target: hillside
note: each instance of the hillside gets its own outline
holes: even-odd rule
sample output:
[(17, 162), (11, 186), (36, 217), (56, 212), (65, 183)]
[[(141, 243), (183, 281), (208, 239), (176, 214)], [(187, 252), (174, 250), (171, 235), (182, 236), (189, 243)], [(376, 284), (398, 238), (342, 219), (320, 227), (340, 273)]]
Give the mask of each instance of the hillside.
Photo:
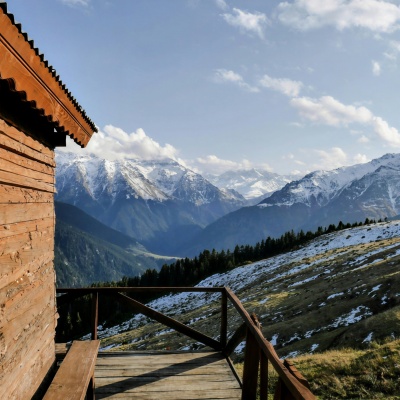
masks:
[(164, 263), (171, 260), (171, 258), (157, 256), (149, 252), (135, 240), (106, 226), (74, 206), (56, 202), (55, 263), (57, 282), (57, 287), (75, 287), (89, 285), (94, 282), (121, 279), (123, 275), (135, 276), (143, 272), (147, 269), (158, 269)]
[[(198, 286), (230, 286), (239, 297), (248, 311), (257, 313), (262, 323), (264, 334), (276, 348), (281, 357), (292, 357), (346, 347), (359, 348), (367, 347), (371, 342), (400, 337), (400, 278), (398, 267), (400, 256), (400, 222), (394, 221), (349, 229), (321, 236), (300, 249), (252, 264), (236, 268), (225, 274), (217, 274), (202, 281)], [(99, 333), (102, 340), (102, 347), (112, 348), (139, 349), (143, 347), (158, 349), (168, 347), (182, 349), (199, 347), (199, 345), (157, 324), (151, 324), (144, 316), (135, 316), (119, 326), (105, 327)], [(218, 337), (219, 305), (218, 295), (180, 294), (167, 296), (153, 301), (149, 304), (158, 310), (175, 317), (193, 327), (214, 337)], [(229, 329), (232, 334), (240, 323), (237, 313), (229, 309)], [(236, 354), (240, 359), (243, 348), (239, 346)]]

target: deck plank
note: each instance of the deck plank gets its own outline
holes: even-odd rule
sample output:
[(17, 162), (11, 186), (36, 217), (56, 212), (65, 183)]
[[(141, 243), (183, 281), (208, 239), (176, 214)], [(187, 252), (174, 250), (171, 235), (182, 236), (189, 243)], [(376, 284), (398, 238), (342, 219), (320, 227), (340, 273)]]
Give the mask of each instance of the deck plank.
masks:
[(100, 352), (97, 359), (95, 374), (96, 390), (96, 399), (123, 399), (156, 400), (218, 399), (237, 400), (241, 399), (241, 388), (225, 358), (219, 352), (161, 352), (157, 353), (129, 352)]

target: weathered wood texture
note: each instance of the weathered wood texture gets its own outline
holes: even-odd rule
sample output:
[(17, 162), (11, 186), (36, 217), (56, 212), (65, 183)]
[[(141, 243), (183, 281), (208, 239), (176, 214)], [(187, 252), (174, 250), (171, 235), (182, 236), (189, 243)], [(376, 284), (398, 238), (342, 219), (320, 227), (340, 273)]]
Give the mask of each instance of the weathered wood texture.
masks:
[(84, 400), (87, 393), (89, 399), (93, 397), (93, 391), (94, 385), (93, 378), (97, 355), (100, 343), (99, 339), (90, 341), (74, 341), (72, 345), (64, 359), (44, 397), (43, 400)]
[(0, 119), (0, 399), (27, 399), (32, 397), (53, 364), (55, 359), (54, 339), (56, 322), (54, 256), (54, 166), (54, 152)]
[(97, 359), (95, 374), (96, 388), (96, 399), (136, 399), (157, 400), (208, 399), (222, 399), (239, 400), (241, 396), (241, 389), (226, 360), (220, 352), (159, 352), (151, 353), (129, 352), (100, 352)]

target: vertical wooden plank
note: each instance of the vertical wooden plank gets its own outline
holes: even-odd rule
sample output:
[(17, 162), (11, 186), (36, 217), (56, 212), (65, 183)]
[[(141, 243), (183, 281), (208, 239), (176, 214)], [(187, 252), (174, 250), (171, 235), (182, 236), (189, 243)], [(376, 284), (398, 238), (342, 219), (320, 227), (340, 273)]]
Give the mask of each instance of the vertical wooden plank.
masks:
[(244, 364), (243, 377), (242, 400), (256, 400), (257, 391), (258, 375), (259, 364), (260, 354), (260, 349), (256, 340), (249, 329), (247, 331)]
[(268, 400), (268, 359), (264, 353), (260, 351), (260, 400)]
[(93, 340), (97, 340), (97, 336), (98, 318), (98, 293), (97, 291), (93, 293), (92, 294), (92, 306), (91, 325), (91, 329), (92, 327), (91, 334), (91, 339)]
[(224, 292), (221, 292), (221, 321), (220, 334), (220, 338), (221, 348), (225, 348), (227, 341), (227, 321), (228, 317), (227, 308), (227, 296), (226, 291), (222, 291)]

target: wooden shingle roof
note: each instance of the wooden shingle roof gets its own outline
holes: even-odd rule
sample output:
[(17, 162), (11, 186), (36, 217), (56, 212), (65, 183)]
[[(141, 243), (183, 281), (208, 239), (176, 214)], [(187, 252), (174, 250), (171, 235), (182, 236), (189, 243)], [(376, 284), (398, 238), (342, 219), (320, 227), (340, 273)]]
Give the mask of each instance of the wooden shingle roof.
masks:
[(0, 79), (7, 80), (14, 91), (20, 93), (22, 99), (29, 102), (31, 106), (37, 110), (48, 119), (48, 121), (54, 124), (58, 131), (70, 136), (74, 141), (83, 147), (87, 145), (93, 133), (97, 131), (96, 127), (63, 83), (54, 69), (34, 45), (34, 41), (29, 39), (28, 35), (22, 31), (21, 24), (15, 22), (14, 16), (7, 11), (7, 3), (0, 1)]

